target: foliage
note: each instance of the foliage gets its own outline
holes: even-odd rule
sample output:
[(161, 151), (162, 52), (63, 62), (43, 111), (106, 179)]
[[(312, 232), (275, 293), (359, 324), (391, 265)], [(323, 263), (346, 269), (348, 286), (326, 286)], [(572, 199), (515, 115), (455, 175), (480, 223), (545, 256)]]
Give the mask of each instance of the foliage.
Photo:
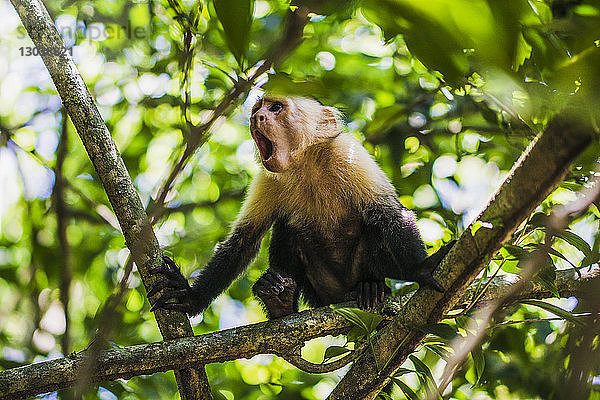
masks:
[[(292, 1), (292, 7), (309, 6), (313, 12), (302, 45), (258, 83), (270, 91), (311, 95), (343, 110), (349, 131), (361, 139), (392, 180), (403, 203), (417, 213), (420, 230), (431, 252), (464, 230), (476, 217), (531, 139), (562, 109), (568, 108), (576, 118), (594, 118), (598, 127), (600, 104), (600, 5), (597, 1), (453, 0), (366, 0), (353, 2)], [(0, 132), (0, 219), (0, 368), (8, 368), (86, 348), (97, 329), (97, 315), (122, 276), (128, 253), (101, 185), (70, 123), (63, 125), (59, 100), (39, 57), (25, 56), (19, 48), (32, 46), (9, 3), (0, 3), (6, 19), (0, 50)], [(281, 34), (290, 4), (281, 0), (227, 1), (149, 0), (145, 2), (76, 0), (47, 4), (84, 79), (97, 102), (144, 203), (150, 203), (191, 135), (185, 116), (198, 125), (237, 81), (246, 80)], [(454, 379), (449, 398), (549, 398), (558, 394), (569, 369), (569, 349), (575, 349), (585, 318), (571, 314), (592, 311), (593, 301), (551, 300), (549, 305), (531, 303), (506, 309), (506, 319), (531, 321), (497, 326)], [(258, 169), (247, 125), (249, 110), (261, 91), (257, 87), (195, 154), (179, 176), (168, 199), (167, 214), (155, 227), (160, 242), (189, 275), (204, 265), (238, 211), (243, 190)], [(324, 398), (339, 378), (337, 373), (320, 376), (305, 374), (272, 355), (208, 366), (215, 399)], [(539, 208), (484, 270), (481, 282), (497, 274), (518, 273), (521, 261), (543, 243), (547, 228), (544, 223), (553, 206), (571, 201), (588, 180), (599, 151), (597, 143), (578, 162), (570, 176)], [(434, 389), (437, 362), (450, 351), (451, 337), (465, 334), (472, 311), (468, 309), (437, 326), (424, 328), (431, 334), (393, 380), (386, 396), (414, 398)], [(598, 204), (558, 235), (537, 282), (554, 291), (555, 269), (580, 269), (598, 263), (600, 244)], [(264, 248), (251, 268), (194, 323), (197, 334), (264, 319), (263, 313), (251, 297), (249, 288), (267, 266)], [(109, 322), (118, 328), (110, 340), (119, 346), (161, 340), (136, 272), (128, 282), (128, 292)], [(171, 373), (106, 383), (97, 391), (100, 398), (171, 398), (177, 389)], [(59, 238), (55, 179), (58, 137), (66, 129), (68, 150), (62, 170), (71, 265), (68, 313), (62, 310), (60, 288), (67, 278)], [(302, 355), (318, 363), (329, 346), (328, 358), (342, 354), (340, 338), (309, 342)], [(594, 385), (586, 397), (598, 398), (598, 361), (588, 371)], [(589, 348), (598, 356), (598, 325), (585, 324), (594, 339)], [(71, 342), (67, 349), (60, 347), (67, 320)], [(368, 337), (378, 323), (364, 325)]]

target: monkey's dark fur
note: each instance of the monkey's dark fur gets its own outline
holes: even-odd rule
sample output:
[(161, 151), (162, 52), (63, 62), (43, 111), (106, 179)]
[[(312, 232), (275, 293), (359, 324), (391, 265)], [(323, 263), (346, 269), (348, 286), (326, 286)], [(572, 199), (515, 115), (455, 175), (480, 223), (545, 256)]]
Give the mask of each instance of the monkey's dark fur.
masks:
[(414, 214), (401, 205), (389, 180), (362, 146), (349, 135), (343, 132), (337, 110), (324, 106), (313, 100), (301, 98), (264, 98), (256, 104), (251, 120), (251, 132), (259, 150), (261, 160), (266, 169), (254, 179), (237, 221), (228, 238), (218, 246), (212, 258), (191, 287), (171, 259), (165, 258), (164, 264), (151, 272), (165, 276), (149, 291), (149, 297), (165, 289), (153, 307), (181, 311), (193, 315), (201, 312), (242, 273), (258, 252), (262, 238), (272, 225), (272, 232), (269, 250), (269, 270), (253, 285), (253, 293), (261, 300), (270, 319), (296, 312), (300, 294), (310, 306), (317, 307), (355, 298), (361, 308), (377, 308), (388, 290), (384, 282), (386, 278), (416, 281), (442, 292), (441, 286), (432, 278), (433, 271), (452, 245), (448, 244), (428, 258), (416, 226)]

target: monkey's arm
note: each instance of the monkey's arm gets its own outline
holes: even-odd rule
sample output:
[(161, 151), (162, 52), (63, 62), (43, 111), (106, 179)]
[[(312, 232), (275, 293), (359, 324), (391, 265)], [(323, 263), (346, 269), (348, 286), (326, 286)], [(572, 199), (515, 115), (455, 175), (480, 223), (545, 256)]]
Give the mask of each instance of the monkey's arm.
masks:
[(213, 256), (206, 266), (200, 273), (191, 286), (171, 259), (166, 258), (163, 265), (150, 272), (154, 274), (160, 273), (166, 278), (158, 281), (148, 293), (149, 298), (164, 289), (163, 293), (154, 303), (152, 310), (160, 308), (185, 312), (190, 315), (195, 315), (201, 312), (240, 275), (257, 254), (260, 247), (261, 240), (268, 228), (263, 226), (250, 226), (243, 224), (235, 227), (227, 239), (218, 245)]
[(206, 266), (200, 273), (191, 286), (176, 266), (173, 261), (167, 258), (162, 266), (154, 269), (150, 273), (163, 275), (164, 279), (157, 282), (148, 293), (149, 298), (164, 289), (163, 293), (154, 303), (152, 310), (160, 308), (184, 312), (190, 315), (195, 315), (201, 312), (241, 274), (259, 251), (261, 241), (272, 222), (274, 201), (264, 201), (266, 195), (261, 189), (261, 180), (259, 176), (251, 187), (247, 198), (233, 229), (225, 241), (217, 246), (213, 256)]

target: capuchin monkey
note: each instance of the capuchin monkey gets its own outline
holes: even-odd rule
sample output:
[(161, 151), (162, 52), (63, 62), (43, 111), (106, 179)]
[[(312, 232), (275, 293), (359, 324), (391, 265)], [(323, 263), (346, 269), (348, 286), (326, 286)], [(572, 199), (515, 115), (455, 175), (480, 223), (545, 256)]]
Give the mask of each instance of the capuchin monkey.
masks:
[(252, 111), (250, 128), (264, 168), (253, 180), (239, 215), (227, 239), (217, 247), (212, 258), (191, 286), (172, 260), (165, 256), (163, 265), (150, 271), (162, 277), (148, 293), (149, 297), (163, 291), (151, 308), (181, 311), (191, 315), (199, 314), (242, 273), (258, 252), (263, 237), (272, 225), (268, 269), (253, 286), (253, 292), (263, 303), (269, 318), (275, 318), (297, 312), (300, 293), (309, 306), (318, 307), (355, 298), (361, 309), (378, 308), (386, 292), (385, 278), (414, 281), (440, 291), (444, 291), (431, 274), (454, 242), (450, 243), (428, 258), (416, 225), (414, 214), (401, 204), (390, 181), (363, 146), (349, 134), (344, 132), (339, 112), (312, 99), (296, 97), (276, 97), (266, 96), (257, 102)]

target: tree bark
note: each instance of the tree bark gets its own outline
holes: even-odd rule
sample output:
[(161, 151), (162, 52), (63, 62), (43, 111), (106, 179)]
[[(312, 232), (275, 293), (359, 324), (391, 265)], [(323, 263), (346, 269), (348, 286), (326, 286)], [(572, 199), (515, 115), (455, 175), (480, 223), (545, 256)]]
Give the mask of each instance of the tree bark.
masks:
[(568, 117), (566, 113), (552, 120), (543, 135), (537, 137), (523, 154), (478, 220), (491, 227), (471, 228), (479, 226), (475, 223), (465, 230), (436, 272), (436, 278), (446, 290), (442, 294), (427, 288), (418, 291), (403, 308), (399, 315), (373, 338), (373, 351), (364, 351), (330, 395), (329, 400), (355, 399), (360, 400), (374, 399), (425, 336), (420, 330), (407, 327), (416, 327), (439, 322), (447, 311), (458, 302), (466, 289), (491, 257), (498, 251), (520, 224), (551, 192), (565, 178), (571, 163), (591, 142), (593, 129), (578, 120)]
[[(139, 197), (117, 148), (90, 94), (43, 3), (39, 0), (11, 0), (11, 1), (28, 33), (40, 53), (68, 113), (101, 180), (119, 222), (127, 244), (134, 259), (146, 288), (154, 282), (154, 278), (148, 274), (148, 269), (160, 265), (162, 253)], [(212, 398), (203, 366), (174, 371), (182, 399)], [(182, 313), (160, 311), (155, 314), (160, 330), (165, 339), (169, 339), (194, 335), (189, 321)]]
[[(154, 373), (201, 363), (223, 362), (240, 358), (249, 358), (255, 355), (269, 353), (280, 355), (285, 359), (308, 340), (318, 337), (341, 334), (350, 330), (354, 325), (327, 306), (313, 310), (308, 310), (279, 319), (197, 336), (149, 344), (106, 350), (100, 354), (90, 373), (90, 382), (93, 383)], [(63, 388), (75, 384), (85, 365), (84, 355), (78, 354), (63, 358), (15, 368), (0, 372), (0, 398), (8, 397), (12, 398), (38, 394)], [(581, 279), (571, 270), (558, 271), (556, 284), (562, 296), (576, 295), (592, 280), (600, 278), (600, 267), (583, 272)], [(409, 296), (402, 297), (386, 297), (382, 314), (388, 322), (401, 312)], [(479, 303), (484, 304), (508, 289), (513, 282), (505, 277), (496, 277)], [(521, 299), (552, 297), (551, 293), (530, 282), (517, 297)], [(474, 289), (469, 289), (457, 304), (466, 305), (472, 297)], [(352, 307), (356, 306), (352, 301), (341, 305)]]

